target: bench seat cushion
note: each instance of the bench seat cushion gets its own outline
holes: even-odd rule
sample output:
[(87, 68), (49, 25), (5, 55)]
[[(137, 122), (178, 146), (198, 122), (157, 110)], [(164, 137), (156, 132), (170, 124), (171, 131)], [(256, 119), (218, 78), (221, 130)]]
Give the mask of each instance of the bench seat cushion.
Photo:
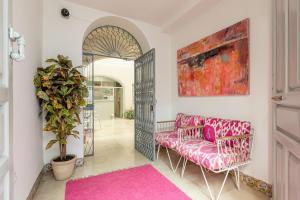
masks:
[(176, 150), (179, 154), (195, 164), (202, 166), (207, 169), (212, 170), (217, 170), (223, 168), (232, 164), (233, 163), (233, 159), (222, 157), (224, 158), (219, 158), (218, 155), (217, 145), (214, 143), (205, 140), (199, 139), (197, 140), (193, 140), (185, 141), (176, 146)]
[(156, 144), (158, 144), (164, 147), (172, 149), (175, 149), (179, 142), (179, 138), (177, 132), (178, 131), (168, 131), (166, 132), (160, 132), (155, 134), (155, 140)]

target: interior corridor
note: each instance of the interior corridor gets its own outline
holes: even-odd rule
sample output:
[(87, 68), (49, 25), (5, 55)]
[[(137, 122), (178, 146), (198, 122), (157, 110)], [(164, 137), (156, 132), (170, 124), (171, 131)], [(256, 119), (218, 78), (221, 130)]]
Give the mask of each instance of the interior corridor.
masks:
[[(180, 177), (179, 170), (175, 175), (169, 167), (169, 163), (165, 152), (163, 150), (160, 154), (159, 161), (151, 162), (134, 149), (134, 120), (118, 119), (114, 119), (112, 120), (107, 120), (95, 121), (95, 152), (94, 156), (85, 157), (85, 162), (83, 167), (76, 168), (75, 172), (71, 179), (79, 179), (85, 177), (96, 175), (116, 170), (138, 166), (150, 163), (158, 170), (178, 187), (194, 200), (209, 200), (209, 195), (199, 167), (198, 167), (189, 162), (183, 179)], [(64, 200), (65, 186), (66, 181), (57, 181), (52, 177), (52, 173), (49, 173), (44, 176), (36, 193), (34, 200)], [(238, 191), (235, 186), (233, 180), (228, 179), (224, 188), (221, 199), (224, 200), (237, 200), (241, 199), (246, 200), (265, 200), (269, 199), (267, 196), (250, 188), (244, 184), (241, 184), (241, 191)], [(208, 179), (211, 180), (212, 187), (214, 192), (218, 191), (224, 176), (223, 174), (217, 175), (218, 174), (209, 173)], [(176, 157), (175, 153), (172, 153), (172, 158)]]

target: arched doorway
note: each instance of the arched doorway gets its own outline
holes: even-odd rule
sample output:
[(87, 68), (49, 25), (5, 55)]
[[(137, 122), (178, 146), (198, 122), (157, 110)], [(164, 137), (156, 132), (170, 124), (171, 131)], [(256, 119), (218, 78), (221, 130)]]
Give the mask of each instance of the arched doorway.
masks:
[[(109, 115), (112, 119), (116, 117), (120, 118), (124, 117), (124, 114), (131, 110), (134, 114), (133, 91), (134, 76), (132, 76), (132, 84), (126, 88), (131, 87), (132, 93), (127, 92), (123, 93), (123, 88), (99, 88), (98, 79), (104, 79), (102, 78), (109, 75), (104, 72), (108, 70), (102, 70), (103, 76), (99, 78), (99, 74), (95, 73), (98, 69), (103, 61), (110, 60), (110, 61), (119, 60), (120, 65), (127, 65), (120, 63), (120, 60), (127, 63), (132, 62), (132, 75), (134, 75), (134, 63), (133, 61), (142, 56), (143, 52), (141, 47), (133, 35), (123, 28), (113, 25), (105, 25), (94, 28), (90, 33), (88, 33), (83, 43), (83, 64), (87, 66), (84, 74), (88, 77), (88, 87), (90, 91), (90, 95), (88, 99), (88, 104), (85, 109), (84, 116), (85, 125), (84, 132), (84, 144), (85, 150), (84, 152), (85, 156), (94, 155), (96, 142), (95, 141), (95, 134), (98, 133), (95, 128), (95, 124), (99, 129), (102, 118), (105, 124)], [(124, 99), (128, 99), (128, 94), (132, 99), (132, 105), (130, 109), (123, 109), (123, 103), (117, 102), (112, 103), (111, 100), (123, 98), (124, 94), (125, 95)], [(108, 93), (107, 99), (98, 99), (100, 90), (105, 91)], [(114, 69), (115, 75), (119, 73), (124, 74), (118, 70)], [(117, 108), (112, 111), (112, 107)], [(112, 95), (116, 93), (116, 97)], [(143, 109), (139, 105), (138, 108)]]

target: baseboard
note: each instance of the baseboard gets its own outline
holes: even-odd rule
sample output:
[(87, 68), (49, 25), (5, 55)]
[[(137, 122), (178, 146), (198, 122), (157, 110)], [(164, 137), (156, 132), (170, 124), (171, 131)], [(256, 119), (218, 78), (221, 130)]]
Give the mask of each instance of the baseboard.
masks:
[(245, 183), (245, 184), (258, 191), (263, 193), (269, 197), (271, 198), (272, 196), (272, 185), (263, 181), (250, 176), (243, 173), (240, 173), (240, 180)]
[(35, 194), (37, 190), (42, 178), (44, 174), (43, 169), (42, 169), (34, 183), (28, 196), (26, 199), (27, 200), (33, 200)]

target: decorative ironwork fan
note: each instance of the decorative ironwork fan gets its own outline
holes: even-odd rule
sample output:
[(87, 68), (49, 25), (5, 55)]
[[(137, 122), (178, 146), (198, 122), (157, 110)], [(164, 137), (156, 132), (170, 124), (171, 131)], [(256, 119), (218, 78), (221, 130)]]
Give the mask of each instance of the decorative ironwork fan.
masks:
[(106, 25), (97, 28), (88, 34), (84, 41), (83, 46), (83, 52), (85, 55), (92, 54), (94, 55), (96, 60), (101, 59), (107, 57), (118, 58), (128, 60), (134, 60), (142, 55), (142, 50), (138, 42), (131, 33), (119, 27), (110, 25)]

